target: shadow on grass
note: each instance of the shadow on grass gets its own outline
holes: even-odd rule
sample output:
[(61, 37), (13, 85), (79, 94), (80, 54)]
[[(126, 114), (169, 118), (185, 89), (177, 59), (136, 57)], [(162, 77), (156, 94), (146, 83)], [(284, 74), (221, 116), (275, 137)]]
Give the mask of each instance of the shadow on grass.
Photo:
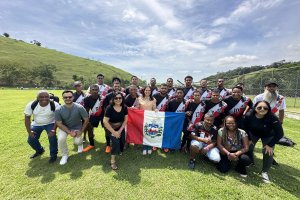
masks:
[[(60, 166), (59, 163), (60, 156), (54, 165), (48, 165), (48, 157), (36, 158), (29, 162), (29, 168), (26, 174), (29, 177), (42, 177), (41, 183), (47, 183), (53, 181), (57, 172), (61, 174), (70, 173), (70, 179), (77, 179), (83, 177), (83, 171), (94, 166), (100, 167), (104, 173), (114, 173), (112, 177), (118, 181), (126, 181), (135, 186), (141, 182), (141, 173), (143, 169), (153, 169), (182, 170), (191, 171), (188, 167), (189, 155), (177, 152), (164, 153), (159, 150), (151, 155), (143, 156), (141, 148), (139, 148), (136, 152), (131, 145), (121, 156), (117, 156), (117, 162), (119, 169), (113, 172), (110, 167), (110, 155), (104, 153), (105, 144), (95, 141), (96, 151), (92, 150), (86, 153), (70, 155), (68, 162), (65, 166)], [(225, 174), (219, 172), (216, 168), (215, 164), (204, 159), (204, 156), (199, 155), (196, 160), (196, 168), (190, 173), (198, 172), (206, 176), (212, 175), (221, 181), (226, 181), (227, 177), (233, 178), (241, 182), (241, 184), (252, 185), (258, 187), (264, 184), (261, 177), (260, 173), (262, 166), (262, 160), (258, 158), (255, 158), (256, 165), (248, 168), (248, 177), (245, 179), (240, 177), (238, 173), (234, 171), (234, 163), (232, 166), (230, 171)], [(300, 177), (300, 171), (286, 164), (280, 163), (280, 158), (278, 158), (279, 166), (272, 167), (269, 173), (272, 184), (276, 185), (297, 197), (299, 197), (299, 188), (300, 182), (298, 177)], [(261, 154), (261, 149), (255, 149), (255, 153)]]

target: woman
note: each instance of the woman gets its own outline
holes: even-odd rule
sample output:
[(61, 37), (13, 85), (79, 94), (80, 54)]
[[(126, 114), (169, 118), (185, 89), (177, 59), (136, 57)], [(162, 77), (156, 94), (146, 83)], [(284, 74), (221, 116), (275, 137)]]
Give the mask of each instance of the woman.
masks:
[(253, 152), (255, 145), (260, 138), (263, 145), (263, 158), (262, 177), (264, 182), (268, 183), (270, 182), (268, 172), (272, 164), (273, 160), (274, 149), (275, 143), (279, 141), (279, 139), (283, 137), (283, 131), (282, 126), (279, 120), (271, 111), (270, 104), (266, 101), (259, 101), (254, 105), (254, 109), (250, 112), (246, 114), (244, 121), (244, 130), (248, 133), (251, 140), (251, 144), (249, 149), (250, 157), (253, 162)]
[(251, 165), (251, 161), (247, 153), (249, 149), (249, 142), (248, 137), (245, 131), (238, 129), (234, 116), (227, 116), (224, 120), (224, 127), (219, 129), (218, 133), (217, 142), (218, 147), (221, 153), (221, 159), (217, 166), (218, 170), (224, 173), (229, 171), (231, 162), (233, 161), (237, 161), (237, 164), (235, 168), (236, 171), (239, 172), (242, 177), (247, 177), (246, 165), (247, 166)]
[(125, 139), (125, 127), (127, 123), (128, 115), (127, 107), (124, 104), (124, 97), (122, 93), (123, 92), (115, 92), (113, 95), (113, 100), (110, 105), (106, 108), (105, 115), (103, 121), (105, 128), (109, 131), (110, 135), (110, 138), (112, 142), (111, 159), (111, 168), (114, 170), (118, 169), (116, 162), (116, 155), (121, 154), (123, 150)]
[[(142, 90), (142, 94), (141, 96), (137, 98), (137, 100), (135, 104), (137, 109), (146, 110), (154, 111), (158, 111), (156, 108), (156, 99), (152, 97), (152, 91), (150, 87), (151, 86), (147, 86)], [(151, 146), (143, 145), (143, 155), (151, 154), (152, 152), (152, 148)]]

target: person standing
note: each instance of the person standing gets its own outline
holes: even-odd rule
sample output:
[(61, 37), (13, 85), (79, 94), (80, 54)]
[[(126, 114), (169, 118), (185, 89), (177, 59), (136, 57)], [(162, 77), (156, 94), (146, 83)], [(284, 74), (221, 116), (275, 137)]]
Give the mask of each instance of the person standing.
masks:
[(81, 105), (83, 105), (83, 100), (85, 96), (85, 95), (82, 90), (82, 85), (81, 81), (75, 81), (73, 85), (74, 85), (75, 89), (75, 92), (73, 94), (74, 97), (73, 102), (77, 103)]
[(274, 149), (275, 145), (279, 140), (279, 139), (283, 137), (283, 129), (278, 117), (273, 114), (271, 110), (270, 104), (266, 101), (259, 101), (254, 105), (254, 109), (251, 112), (247, 113), (243, 122), (243, 126), (244, 130), (248, 133), (251, 139), (251, 144), (249, 150), (250, 159), (253, 161), (254, 152), (254, 148), (258, 140), (261, 139), (263, 147), (262, 154), (263, 152), (263, 163), (262, 170), (261, 174), (264, 182), (269, 183), (270, 182), (268, 172), (271, 166), (273, 161)]
[(133, 107), (135, 102), (136, 102), (136, 100), (139, 96), (137, 92), (137, 86), (135, 85), (130, 85), (129, 88), (129, 93), (125, 98), (125, 102), (124, 102), (127, 107)]
[(156, 84), (156, 79), (155, 78), (151, 78), (150, 81), (150, 86), (152, 95), (153, 95), (159, 92), (157, 87)]
[(200, 87), (199, 89), (201, 97), (200, 98), (201, 101), (209, 100), (211, 97), (211, 91), (212, 90), (208, 89), (207, 85), (207, 81), (206, 79), (202, 79), (200, 82)]
[[(136, 91), (139, 97), (141, 95), (140, 90), (143, 89), (139, 86), (138, 85), (138, 80), (139, 80), (137, 76), (132, 76), (131, 79), (131, 85), (135, 85), (137, 89), (137, 91)], [(128, 94), (130, 94), (130, 87), (131, 86), (127, 87), (125, 91), (127, 97)]]
[[(97, 81), (96, 85), (97, 84), (99, 88), (99, 95), (101, 96), (105, 96), (108, 92), (110, 88), (109, 86), (104, 83), (104, 75), (102, 74), (98, 74), (97, 77)], [(88, 94), (90, 94), (90, 88), (88, 88), (87, 93)]]
[[(49, 145), (50, 152), (50, 156), (49, 163), (55, 162), (57, 158), (57, 153), (58, 151), (57, 146), (56, 127), (55, 123), (54, 114), (55, 110), (61, 106), (55, 101), (50, 101), (50, 96), (48, 92), (44, 90), (39, 91), (37, 96), (37, 100), (29, 102), (26, 106), (24, 111), (25, 117), (25, 127), (27, 131), (28, 135), (28, 139), (27, 141), (30, 146), (36, 151), (30, 158), (32, 159), (37, 157), (43, 154), (45, 150), (40, 144), (39, 140), (41, 133), (45, 130), (47, 133), (50, 146)], [(33, 120), (31, 123), (31, 116), (33, 116)]]
[(83, 149), (83, 152), (86, 152), (94, 148), (94, 128), (97, 127), (98, 127), (100, 120), (102, 112), (102, 106), (103, 100), (102, 100), (100, 95), (98, 94), (99, 88), (96, 84), (90, 86), (90, 95), (84, 98), (84, 107), (89, 114), (89, 122), (87, 126), (87, 130), (89, 139), (89, 143), (90, 143), (87, 147)]
[(176, 94), (176, 90), (173, 86), (173, 79), (172, 78), (168, 78), (166, 83), (167, 85), (167, 92), (169, 96), (170, 99), (174, 98)]
[(189, 100), (190, 98), (194, 98), (193, 97), (192, 95), (195, 89), (192, 85), (193, 81), (193, 77), (189, 75), (184, 78), (185, 83), (185, 87), (183, 89), (184, 93), (184, 97), (185, 101)]
[[(65, 165), (68, 159), (68, 155), (67, 136), (70, 135), (73, 139), (73, 143), (78, 146), (78, 153), (81, 153), (83, 150), (83, 145), (82, 136), (81, 136), (83, 132), (86, 128), (89, 122), (88, 114), (84, 107), (80, 105), (73, 102), (73, 92), (69, 90), (65, 90), (62, 94), (63, 99), (65, 104), (55, 111), (55, 116), (56, 124), (58, 127), (58, 145), (60, 150), (62, 154), (62, 157), (60, 161), (60, 165)], [(82, 118), (85, 121), (82, 125)]]
[[(156, 100), (152, 95), (152, 91), (150, 86), (146, 86), (142, 91), (142, 96), (140, 96), (137, 100), (136, 106), (134, 106), (138, 109), (143, 110), (158, 111), (156, 108)], [(152, 147), (147, 145), (143, 145), (143, 150), (142, 154), (145, 155), (150, 154), (148, 155), (152, 154)]]
[(225, 80), (223, 78), (219, 78), (217, 81), (217, 88), (219, 91), (219, 95), (222, 100), (223, 100), (228, 97), (231, 93), (229, 90), (224, 87), (225, 83)]
[(104, 125), (110, 134), (111, 139), (112, 143), (111, 156), (111, 168), (114, 170), (118, 169), (118, 167), (116, 163), (116, 155), (120, 155), (123, 151), (125, 140), (125, 127), (127, 123), (128, 117), (128, 113), (127, 108), (124, 104), (124, 95), (120, 92), (118, 91), (113, 94), (112, 102), (107, 108), (105, 112), (104, 120), (103, 121)]

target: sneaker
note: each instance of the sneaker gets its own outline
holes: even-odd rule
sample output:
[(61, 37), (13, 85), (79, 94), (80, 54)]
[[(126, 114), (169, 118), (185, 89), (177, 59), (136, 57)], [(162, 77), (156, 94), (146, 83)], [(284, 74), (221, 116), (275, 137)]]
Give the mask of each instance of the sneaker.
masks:
[(240, 173), (240, 176), (243, 178), (247, 178), (247, 172), (243, 173)]
[(48, 162), (49, 164), (53, 163), (57, 160), (57, 156), (54, 156), (50, 157), (50, 158)]
[(45, 152), (44, 148), (41, 152), (37, 152), (30, 156), (30, 160), (31, 159), (35, 158), (41, 155)]
[(152, 150), (148, 150), (147, 152), (150, 156), (152, 154)]
[(189, 168), (192, 170), (196, 169), (195, 168), (195, 160), (191, 159), (190, 160), (188, 164)]
[(60, 165), (65, 165), (67, 162), (68, 158), (69, 157), (65, 155), (64, 157), (63, 155), (60, 161)]
[(153, 152), (154, 151), (157, 151), (157, 147), (152, 147)]
[(88, 145), (87, 147), (83, 149), (83, 152), (87, 152), (95, 147), (91, 145)]
[(78, 146), (78, 153), (82, 153), (83, 151), (83, 144), (79, 145)]
[(267, 172), (263, 172), (261, 173), (263, 180), (263, 182), (268, 183), (270, 183), (269, 177)]
[(142, 155), (147, 155), (147, 150), (143, 150)]
[(110, 146), (106, 146), (105, 153), (110, 153), (111, 151), (111, 147)]

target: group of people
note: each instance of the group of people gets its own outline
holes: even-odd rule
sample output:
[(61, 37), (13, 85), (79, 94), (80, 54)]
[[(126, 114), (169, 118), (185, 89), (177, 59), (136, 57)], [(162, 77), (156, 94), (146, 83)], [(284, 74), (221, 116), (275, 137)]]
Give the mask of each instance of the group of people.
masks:
[[(156, 79), (152, 78), (149, 85), (141, 88), (138, 84), (138, 77), (132, 76), (130, 85), (127, 89), (121, 88), (121, 80), (115, 76), (112, 80), (112, 88), (104, 83), (104, 75), (100, 74), (97, 77), (97, 83), (90, 86), (85, 94), (82, 90), (82, 84), (79, 80), (74, 83), (75, 91), (67, 90), (63, 91), (62, 96), (64, 102), (63, 106), (51, 100), (48, 92), (44, 90), (39, 91), (36, 100), (28, 103), (25, 109), (25, 126), (28, 133), (28, 142), (35, 152), (30, 158), (34, 158), (44, 153), (44, 149), (39, 142), (39, 138), (43, 130), (47, 131), (50, 147), (50, 155), (49, 164), (57, 160), (58, 146), (62, 156), (59, 165), (66, 165), (68, 158), (67, 135), (73, 136), (73, 143), (78, 146), (78, 153), (85, 152), (95, 149), (94, 136), (94, 128), (101, 124), (105, 131), (106, 144), (105, 153), (111, 153), (111, 168), (115, 171), (118, 167), (115, 156), (121, 155), (125, 148), (129, 146), (126, 142), (126, 128), (128, 117), (128, 109), (148, 110), (158, 112), (184, 112), (183, 133), (180, 150), (191, 155), (188, 164), (189, 168), (194, 169), (197, 155), (202, 154), (215, 163), (218, 170), (224, 173), (229, 171), (231, 164), (235, 162), (235, 170), (243, 177), (247, 176), (246, 167), (254, 163), (253, 151), (257, 141), (261, 139), (263, 146), (263, 165), (261, 173), (264, 182), (270, 182), (268, 172), (273, 162), (274, 148), (275, 144), (283, 135), (282, 125), (284, 117), (285, 101), (284, 97), (278, 94), (278, 85), (274, 82), (266, 83), (264, 92), (255, 97), (253, 102), (243, 93), (244, 87), (242, 83), (235, 85), (231, 90), (224, 87), (224, 79), (217, 79), (217, 88), (210, 90), (207, 86), (207, 80), (201, 80), (199, 89), (193, 86), (193, 76), (186, 76), (184, 80), (185, 84), (183, 87), (173, 88), (173, 78), (168, 78), (166, 83), (161, 83), (159, 89), (156, 85)], [(157, 150), (157, 147), (143, 145), (142, 155), (148, 155)], [(87, 141), (86, 134), (88, 135), (89, 144), (84, 148), (83, 143)], [(167, 153), (173, 149), (162, 149)]]

